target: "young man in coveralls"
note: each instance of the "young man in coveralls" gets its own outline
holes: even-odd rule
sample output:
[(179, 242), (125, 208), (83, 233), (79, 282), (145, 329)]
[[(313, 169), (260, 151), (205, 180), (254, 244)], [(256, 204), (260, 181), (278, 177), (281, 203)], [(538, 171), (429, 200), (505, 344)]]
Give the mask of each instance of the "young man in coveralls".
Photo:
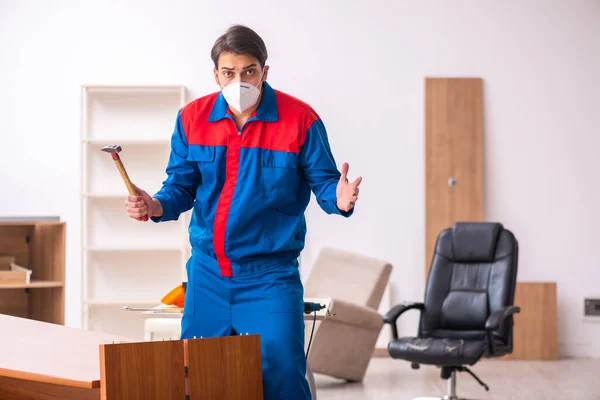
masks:
[(263, 41), (252, 29), (240, 25), (232, 27), (214, 43), (211, 55), (214, 65), (214, 78), (221, 91), (196, 99), (178, 111), (172, 137), (170, 158), (166, 169), (167, 177), (161, 188), (153, 197), (139, 188), (140, 196), (129, 196), (125, 204), (130, 217), (140, 220), (145, 214), (154, 222), (177, 220), (181, 213), (194, 208), (189, 229), (192, 255), (187, 265), (188, 281), (182, 325), (182, 339), (242, 334), (259, 334), (261, 343), (265, 400), (305, 400), (311, 397), (305, 374), (303, 291), (297, 260), (304, 246), (306, 229), (304, 213), (313, 192), (319, 205), (326, 213), (350, 217), (358, 198), (360, 177), (352, 182), (347, 180), (348, 164), (344, 163), (341, 172), (337, 169), (324, 125), (317, 113), (305, 103), (268, 85), (267, 49)]

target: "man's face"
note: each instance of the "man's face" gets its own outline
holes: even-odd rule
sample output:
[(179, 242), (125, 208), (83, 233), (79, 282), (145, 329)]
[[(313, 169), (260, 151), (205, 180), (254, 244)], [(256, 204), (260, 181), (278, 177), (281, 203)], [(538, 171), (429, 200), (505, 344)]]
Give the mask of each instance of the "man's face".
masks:
[(259, 60), (249, 55), (237, 55), (233, 53), (223, 53), (219, 56), (218, 65), (218, 69), (214, 69), (215, 82), (219, 85), (224, 87), (233, 82), (245, 82), (253, 85), (258, 86), (261, 81), (266, 81), (269, 67), (267, 65), (261, 70)]

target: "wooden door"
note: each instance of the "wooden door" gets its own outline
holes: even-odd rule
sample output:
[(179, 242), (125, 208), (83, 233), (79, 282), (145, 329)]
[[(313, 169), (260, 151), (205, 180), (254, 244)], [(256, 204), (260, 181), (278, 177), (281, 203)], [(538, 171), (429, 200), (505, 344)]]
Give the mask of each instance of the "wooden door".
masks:
[(483, 183), (482, 138), (483, 134), (482, 95), (482, 78), (425, 78), (425, 157), (426, 241), (426, 278), (428, 274), (436, 240), (440, 231), (451, 226), (455, 221), (483, 221), (482, 189)]

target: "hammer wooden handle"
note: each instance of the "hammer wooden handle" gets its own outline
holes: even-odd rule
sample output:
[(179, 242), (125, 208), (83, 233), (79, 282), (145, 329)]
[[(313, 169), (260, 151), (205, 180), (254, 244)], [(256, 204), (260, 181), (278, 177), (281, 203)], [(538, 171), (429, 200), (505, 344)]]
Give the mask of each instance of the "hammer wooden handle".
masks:
[(127, 173), (121, 160), (119, 159), (114, 159), (115, 163), (125, 183), (127, 188), (130, 195), (138, 195), (138, 194), (129, 177)]
[[(124, 181), (130, 195), (135, 195), (135, 196), (139, 195), (137, 191), (131, 181), (120, 158), (112, 156), (118, 169)], [(148, 215), (144, 215), (142, 218), (143, 222), (148, 220)]]

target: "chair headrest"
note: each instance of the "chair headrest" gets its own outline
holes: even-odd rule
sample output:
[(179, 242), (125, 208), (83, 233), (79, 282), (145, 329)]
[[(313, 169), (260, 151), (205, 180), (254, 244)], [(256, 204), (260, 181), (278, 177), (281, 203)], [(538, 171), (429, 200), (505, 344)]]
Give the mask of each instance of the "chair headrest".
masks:
[(454, 261), (463, 262), (493, 262), (499, 235), (503, 229), (502, 223), (484, 222), (458, 222), (453, 224), (451, 233), (452, 239), (453, 253)]

